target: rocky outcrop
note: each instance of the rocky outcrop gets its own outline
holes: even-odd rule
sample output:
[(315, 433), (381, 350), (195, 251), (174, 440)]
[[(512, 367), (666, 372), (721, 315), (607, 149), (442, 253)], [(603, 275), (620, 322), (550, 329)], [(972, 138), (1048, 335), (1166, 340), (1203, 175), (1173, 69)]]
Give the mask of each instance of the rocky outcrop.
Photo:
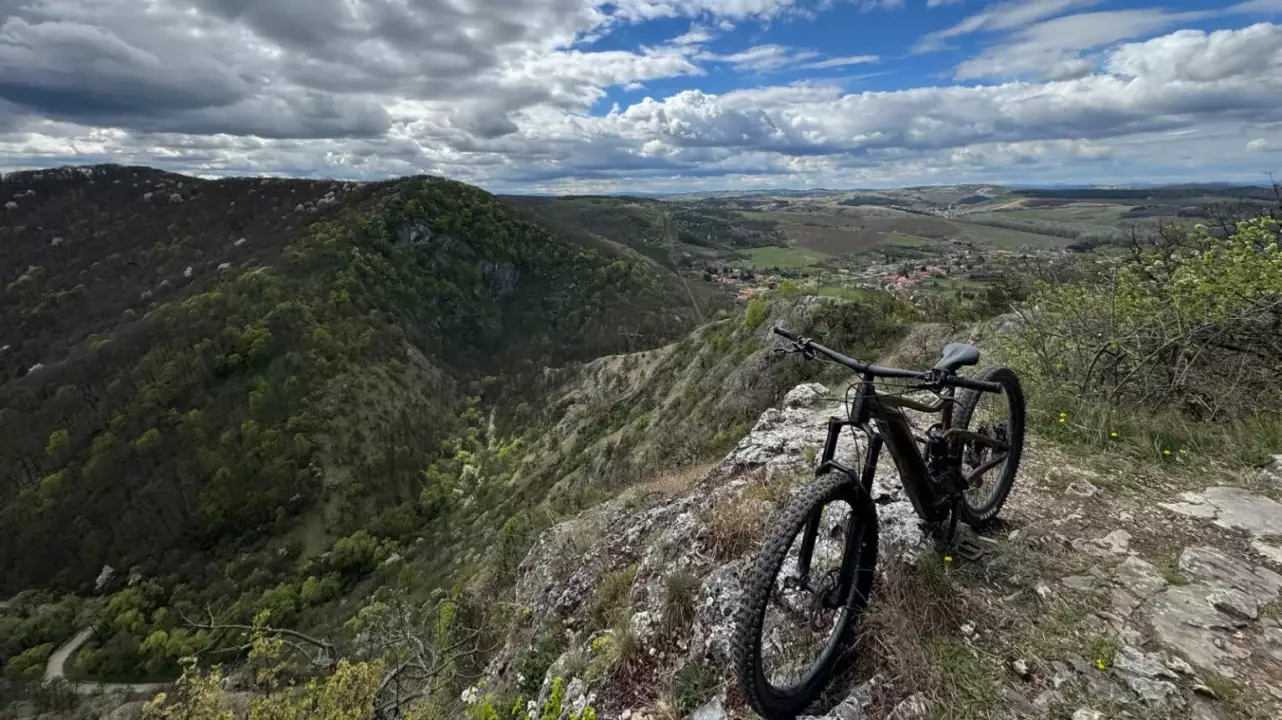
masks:
[[(1185, 717), (1211, 719), (1276, 716), (1282, 709), (1282, 573), (1282, 504), (1261, 493), (1272, 492), (1268, 474), (1242, 476), (1243, 488), (1220, 483), (1203, 490), (1119, 481), (1122, 472), (1072, 459), (1034, 439), (1005, 517), (1009, 524), (977, 539), (987, 552), (958, 583), (970, 613), (952, 640), (981, 658), (1021, 632), (1002, 611), (986, 615), (978, 607), (998, 608), (1029, 596), (1035, 612), (1047, 614), (1078, 608), (1074, 621), (1048, 626), (1058, 636), (1041, 646), (1023, 646), (1028, 655), (1002, 662), (1007, 676), (987, 676), (1001, 710), (993, 717)], [(730, 671), (733, 617), (744, 591), (743, 582), (771, 516), (808, 480), (830, 416), (843, 414), (842, 404), (823, 385), (807, 384), (795, 387), (777, 407), (764, 411), (750, 431), (720, 462), (682, 487), (639, 487), (544, 532), (519, 567), (515, 600), (526, 618), (489, 667), (489, 683), (509, 682), (523, 669), (540, 633), (552, 628), (568, 639), (537, 681), (541, 704), (558, 676), (570, 690), (565, 700), (594, 704), (600, 717), (646, 720), (673, 717), (714, 719), (749, 718)], [(851, 720), (937, 716), (936, 698), (879, 675), (854, 687), (826, 713), (806, 720)], [(876, 486), (883, 566), (891, 557), (920, 558), (926, 546), (922, 528), (898, 485), (896, 470), (887, 457), (879, 469)], [(625, 670), (602, 670), (602, 658), (621, 628), (592, 620), (610, 586), (618, 596), (639, 659)], [(677, 676), (694, 663), (709, 669), (716, 682), (695, 706), (666, 706)], [(673, 627), (667, 583), (674, 575), (692, 578), (689, 620)], [(839, 459), (857, 465), (854, 438), (845, 439)]]
[[(557, 674), (584, 663), (573, 660), (592, 656), (610, 630), (588, 628), (585, 614), (606, 577), (626, 570), (633, 573), (628, 591), (630, 626), (646, 657), (647, 674), (670, 676), (688, 662), (704, 663), (728, 681), (733, 617), (744, 592), (743, 577), (755, 555), (766, 519), (812, 476), (811, 463), (824, 442), (828, 417), (843, 415), (843, 407), (823, 385), (807, 384), (790, 391), (781, 407), (768, 410), (728, 455), (684, 492), (649, 504), (644, 490), (629, 493), (544, 532), (520, 566), (515, 601), (530, 615), (530, 627), (565, 626), (573, 637), (571, 645), (551, 667), (541, 685), (545, 696)], [(909, 502), (902, 494), (893, 465), (881, 466), (874, 493), (879, 505), (882, 555), (916, 556), (926, 540)], [(629, 706), (628, 693), (611, 688), (622, 676), (608, 673), (600, 677), (562, 677), (568, 688), (581, 679), (582, 692), (596, 694), (599, 717), (644, 718), (644, 708)], [(665, 621), (666, 580), (676, 574), (688, 574), (698, 581), (689, 626), (675, 629)], [(490, 666), (494, 680), (518, 666), (530, 635), (513, 638)], [(746, 541), (722, 536), (737, 529), (725, 527), (720, 517), (754, 525)], [(846, 441), (838, 459), (857, 467), (855, 442)], [(832, 718), (854, 717), (849, 702)], [(709, 707), (698, 717), (725, 717)]]

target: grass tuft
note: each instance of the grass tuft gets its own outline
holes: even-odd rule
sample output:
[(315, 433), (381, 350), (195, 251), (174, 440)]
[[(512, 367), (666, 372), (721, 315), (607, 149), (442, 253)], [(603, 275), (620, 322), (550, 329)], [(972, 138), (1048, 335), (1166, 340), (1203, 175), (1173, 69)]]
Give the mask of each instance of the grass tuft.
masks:
[(684, 569), (665, 577), (665, 594), (662, 615), (662, 625), (667, 634), (684, 633), (694, 619), (699, 589), (701, 585), (699, 578)]
[(727, 562), (735, 559), (754, 549), (760, 541), (765, 523), (764, 511), (760, 501), (749, 498), (744, 498), (716, 509), (708, 519), (708, 524), (714, 556), (721, 562)]
[(637, 573), (638, 566), (634, 565), (603, 576), (594, 593), (587, 613), (589, 628), (593, 629), (607, 627), (617, 622), (619, 618), (630, 606), (631, 589)]
[(701, 661), (693, 661), (684, 665), (678, 670), (673, 679), (673, 705), (683, 715), (691, 713), (711, 699), (720, 685), (720, 677), (712, 667)]

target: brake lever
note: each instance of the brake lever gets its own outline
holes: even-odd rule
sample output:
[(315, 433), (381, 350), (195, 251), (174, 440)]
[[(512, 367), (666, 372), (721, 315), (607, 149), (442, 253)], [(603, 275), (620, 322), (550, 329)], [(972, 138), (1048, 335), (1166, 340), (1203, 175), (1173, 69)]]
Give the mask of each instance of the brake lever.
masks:
[(808, 359), (813, 359), (816, 357), (813, 351), (802, 347), (799, 343), (793, 342), (789, 348), (776, 347), (772, 350), (776, 355), (781, 356), (791, 354), (801, 354)]

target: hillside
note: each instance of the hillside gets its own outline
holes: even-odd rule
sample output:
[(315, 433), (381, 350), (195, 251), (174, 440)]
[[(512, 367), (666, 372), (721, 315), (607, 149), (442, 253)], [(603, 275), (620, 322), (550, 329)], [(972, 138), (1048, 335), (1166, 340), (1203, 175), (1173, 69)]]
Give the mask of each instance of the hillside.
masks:
[(578, 228), (588, 233), (621, 243), (638, 250), (673, 268), (692, 265), (697, 261), (737, 250), (784, 245), (785, 239), (772, 223), (753, 220), (735, 211), (721, 209), (710, 203), (682, 203), (632, 197), (535, 197), (513, 196), (506, 199), (510, 202), (564, 226)]
[(416, 507), (424, 484), (419, 472), (439, 455), (438, 444), (463, 425), (456, 418), (471, 384), (502, 373), (493, 393), (518, 392), (543, 366), (660, 344), (688, 328), (697, 315), (682, 284), (663, 268), (619, 245), (590, 246), (516, 215), (483, 191), (431, 177), (360, 186), (270, 179), (205, 181), (141, 169), (109, 166), (12, 174), (0, 180), (0, 195), (8, 199), (0, 235), (2, 381), (0, 398), (0, 594), (56, 581), (70, 587), (93, 579), (104, 565), (127, 567), (141, 561), (170, 572), (225, 542), (285, 532), (294, 518), (331, 497), (346, 496), (348, 516), (331, 519), (341, 537), (386, 509)]
[[(1221, 229), (1178, 224), (1136, 238), (1127, 251), (1006, 248), (954, 235), (971, 222), (902, 205), (835, 204), (841, 193), (749, 199), (790, 205), (751, 210), (743, 198), (669, 204), (623, 198), (501, 199), (465, 185), (426, 177), (357, 186), (274, 180), (203, 181), (134, 168), (102, 167), (7, 175), (0, 343), (7, 346), (0, 404), (0, 598), (0, 671), (0, 705), (32, 712), (137, 715), (121, 697), (168, 687), (166, 717), (196, 717), (224, 706), (238, 715), (303, 717), (329, 702), (334, 718), (411, 717), (433, 720), (749, 718), (726, 661), (729, 621), (768, 521), (803, 484), (823, 428), (851, 378), (841, 367), (777, 355), (771, 326), (782, 325), (862, 358), (902, 367), (928, 368), (946, 341), (978, 342), (986, 360), (1016, 367), (1025, 385), (1032, 437), (1005, 523), (973, 540), (986, 549), (980, 560), (950, 564), (925, 546), (886, 457), (877, 491), (884, 554), (854, 673), (833, 689), (830, 719), (929, 717), (1264, 717), (1279, 709), (1268, 679), (1279, 675), (1276, 569), (1282, 514), (1270, 464), (1282, 449), (1279, 389), (1282, 256), (1270, 218), (1241, 216)], [(868, 247), (773, 269), (754, 264), (796, 252), (796, 226), (844, 239), (858, 226), (884, 237)], [(906, 189), (900, 199), (992, 196), (992, 203), (1022, 203), (1014, 190), (975, 187)], [(702, 247), (674, 230), (713, 222), (715, 242)], [(1047, 208), (1088, 217), (1096, 198)], [(784, 244), (746, 244), (781, 232)], [(65, 690), (108, 697), (76, 701)]]

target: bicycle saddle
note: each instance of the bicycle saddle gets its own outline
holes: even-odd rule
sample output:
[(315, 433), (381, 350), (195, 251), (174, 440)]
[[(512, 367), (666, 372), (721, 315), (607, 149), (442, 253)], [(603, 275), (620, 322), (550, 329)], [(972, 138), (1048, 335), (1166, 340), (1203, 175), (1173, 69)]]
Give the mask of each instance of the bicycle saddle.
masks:
[(978, 348), (969, 344), (954, 343), (946, 345), (943, 349), (941, 358), (932, 369), (950, 372), (954, 372), (961, 367), (977, 365), (980, 359), (980, 352)]

